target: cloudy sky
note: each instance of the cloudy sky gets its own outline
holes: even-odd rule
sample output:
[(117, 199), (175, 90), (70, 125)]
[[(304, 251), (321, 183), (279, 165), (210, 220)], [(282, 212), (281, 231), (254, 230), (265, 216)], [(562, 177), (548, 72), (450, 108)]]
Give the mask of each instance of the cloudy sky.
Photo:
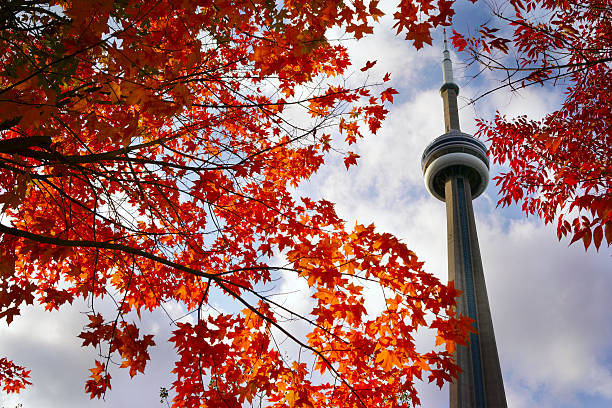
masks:
[[(474, 202), (481, 251), (508, 402), (511, 408), (536, 407), (612, 407), (612, 251), (606, 248), (586, 253), (580, 244), (569, 247), (567, 239), (558, 243), (554, 229), (533, 218), (526, 219), (517, 208), (497, 208), (497, 188), (490, 184), (487, 191)], [(423, 184), (420, 169), (420, 156), (426, 144), (443, 132), (442, 104), (438, 91), (441, 81), (441, 41), (418, 52), (393, 34), (391, 20), (385, 20), (372, 37), (350, 46), (356, 68), (363, 66), (366, 60), (378, 60), (371, 75), (392, 74), (391, 85), (401, 92), (379, 134), (359, 142), (357, 151), (361, 156), (358, 165), (347, 171), (339, 158), (330, 162), (309, 182), (301, 186), (301, 193), (335, 202), (337, 212), (349, 225), (374, 223), (379, 230), (390, 232), (401, 238), (424, 261), (429, 272), (446, 280), (446, 228), (444, 204), (428, 195)], [(143, 315), (142, 328), (157, 333), (158, 346), (153, 351), (146, 375), (130, 379), (125, 370), (113, 370), (113, 388), (104, 401), (90, 401), (82, 389), (96, 352), (82, 348), (76, 336), (86, 322), (84, 304), (51, 313), (27, 308), (9, 329), (0, 325), (0, 352), (29, 367), (34, 385), (18, 396), (0, 395), (0, 407), (11, 408), (22, 402), (24, 408), (64, 407), (160, 407), (159, 387), (170, 387), (174, 352), (165, 342), (171, 331), (167, 318), (161, 314)], [(461, 126), (464, 131), (473, 133), (475, 116), (488, 118), (497, 110), (513, 115), (524, 114), (536, 118), (553, 109), (559, 101), (559, 90), (533, 87), (518, 94), (494, 93), (474, 107), (461, 99)], [(455, 76), (464, 98), (474, 97), (497, 85), (485, 75), (473, 81), (453, 52)], [(448, 390), (422, 383), (422, 407), (431, 408), (448, 407)], [(486, 10), (461, 5), (454, 29), (465, 32), (472, 23), (486, 21)], [(281, 283), (281, 289), (302, 289), (304, 284), (293, 278)], [(292, 297), (295, 308), (306, 307), (308, 300)], [(169, 312), (175, 316), (182, 314), (181, 307), (169, 305)], [(429, 340), (424, 333), (419, 341), (424, 344)], [(494, 166), (493, 173), (502, 170)]]

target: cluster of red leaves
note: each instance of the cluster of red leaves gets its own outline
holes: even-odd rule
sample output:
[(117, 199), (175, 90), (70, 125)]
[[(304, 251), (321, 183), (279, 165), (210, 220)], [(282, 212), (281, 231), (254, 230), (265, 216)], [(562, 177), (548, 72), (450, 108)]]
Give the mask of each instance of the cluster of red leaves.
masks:
[[(50, 311), (81, 297), (90, 301), (118, 295), (117, 314), (109, 317), (90, 312), (90, 323), (80, 335), (84, 346), (96, 347), (106, 361), (96, 361), (85, 389), (93, 397), (102, 397), (110, 385), (109, 360), (117, 353), (132, 376), (144, 370), (153, 341), (150, 334), (140, 335), (134, 313), (161, 308), (167, 302), (177, 302), (199, 317), (194, 324), (178, 323), (170, 341), (177, 347), (173, 407), (241, 406), (259, 394), (272, 406), (316, 407), (404, 406), (403, 394), (418, 402), (413, 382), (425, 374), (440, 385), (458, 372), (451, 355), (455, 342), (463, 343), (471, 326), (469, 320), (452, 312), (457, 292), (423, 271), (414, 254), (393, 236), (376, 232), (373, 226), (347, 230), (329, 202), (294, 197), (294, 186), (317, 171), (334, 142), (349, 145), (360, 139), (365, 129), (376, 132), (396, 91), (389, 87), (377, 95), (373, 87), (351, 89), (331, 84), (351, 65), (344, 47), (327, 42), (325, 30), (338, 25), (358, 37), (372, 30), (369, 21), (382, 15), (375, 2), (327, 0), (308, 3), (230, 0), (138, 0), (60, 0), (3, 4), (0, 49), (0, 273), (0, 312), (9, 324), (23, 303), (37, 302)], [(438, 11), (430, 1), (401, 3), (398, 30), (408, 30), (417, 47), (430, 40), (429, 30), (452, 16), (449, 1)], [(297, 274), (308, 282), (316, 304), (309, 314), (298, 315), (275, 301), (272, 292), (280, 271)], [(287, 337), (313, 358), (322, 377), (315, 382), (300, 358), (285, 359), (275, 345), (274, 332)], [(417, 353), (412, 334), (421, 327), (433, 328), (446, 349)], [(388, 308), (381, 314), (365, 312), (362, 293), (366, 285), (378, 285)], [(218, 302), (240, 305), (236, 311), (203, 318), (211, 296)], [(286, 323), (287, 316), (310, 324), (311, 332), (304, 338), (291, 333)], [(26, 371), (0, 371), (2, 381), (25, 377)], [(357, 155), (347, 152), (346, 167), (356, 163)], [(306, 124), (289, 119), (309, 115), (312, 121)]]
[(0, 383), (2, 386), (2, 390), (7, 393), (18, 392), (32, 382), (28, 381), (30, 371), (17, 365), (3, 357), (0, 360)]
[[(572, 243), (582, 239), (586, 250), (592, 242), (598, 250), (603, 240), (612, 245), (612, 100), (610, 86), (612, 79), (612, 8), (609, 2), (598, 0), (571, 2), (560, 0), (512, 0), (514, 16), (497, 13), (501, 21), (508, 24), (512, 30), (512, 36), (508, 38), (501, 37), (499, 28), (481, 27), (478, 36), (466, 39), (456, 32), (452, 38), (455, 46), (460, 50), (466, 49), (474, 58), (495, 70), (503, 70), (507, 87), (522, 87), (552, 81), (558, 86), (565, 85), (566, 97), (560, 107), (540, 120), (530, 120), (526, 116), (510, 119), (498, 114), (492, 122), (479, 121), (479, 133), (491, 142), (490, 152), (496, 162), (506, 164), (510, 168), (495, 179), (501, 193), (500, 204), (521, 203), (526, 214), (538, 214), (547, 224), (556, 220), (559, 239), (569, 234)], [(517, 67), (504, 66), (501, 55), (515, 52)]]
[[(434, 277), (422, 271), (415, 255), (390, 234), (377, 234), (374, 227), (357, 225), (351, 233), (344, 232), (339, 220), (328, 214), (335, 232), (327, 235), (312, 229), (309, 235), (297, 237), (302, 243), (287, 252), (292, 268), (305, 278), (313, 291), (314, 307), (308, 316), (292, 316), (313, 325), (306, 339), (301, 339), (286, 331), (279, 320), (294, 315), (291, 311), (249, 288), (225, 282), (227, 291), (247, 291), (261, 299), (257, 305), (245, 304), (242, 316), (211, 316), (194, 324), (181, 323), (171, 339), (176, 345), (180, 358), (174, 371), (178, 378), (173, 385), (181, 398), (174, 399), (178, 407), (197, 407), (203, 397), (212, 407), (222, 404), (238, 407), (254, 398), (256, 393), (263, 393), (271, 407), (324, 407), (403, 406), (400, 395), (408, 396), (417, 405), (419, 401), (414, 384), (416, 379), (429, 379), (441, 386), (458, 373), (452, 355), (456, 343), (465, 344), (466, 335), (473, 327), (470, 318), (455, 315), (447, 308), (458, 294), (452, 285), (445, 287)], [(272, 341), (275, 329), (296, 342), (305, 351), (315, 355), (315, 369), (322, 374), (330, 372), (334, 382), (314, 383), (305, 363), (300, 361), (284, 362)], [(363, 305), (363, 282), (375, 282), (381, 286), (381, 295), (385, 297), (386, 309), (378, 315), (368, 314)], [(419, 327), (429, 327), (438, 331), (438, 344), (446, 344), (445, 351), (416, 352), (413, 334)], [(202, 379), (202, 372), (211, 373), (208, 383)], [(427, 313), (434, 313), (437, 317), (428, 323)]]
[[(83, 339), (82, 346), (89, 346), (97, 347), (103, 342), (107, 342), (110, 344), (108, 354), (118, 352), (122, 360), (121, 367), (129, 367), (129, 373), (131, 378), (139, 372), (144, 373), (146, 362), (150, 359), (147, 351), (149, 347), (155, 345), (152, 335), (144, 335), (143, 339), (139, 339), (139, 329), (133, 324), (122, 322), (105, 323), (104, 318), (99, 314), (93, 314), (89, 316), (90, 323), (86, 327), (86, 331), (82, 332), (78, 337)], [(100, 381), (94, 379), (95, 384)], [(90, 388), (89, 381), (87, 387)]]

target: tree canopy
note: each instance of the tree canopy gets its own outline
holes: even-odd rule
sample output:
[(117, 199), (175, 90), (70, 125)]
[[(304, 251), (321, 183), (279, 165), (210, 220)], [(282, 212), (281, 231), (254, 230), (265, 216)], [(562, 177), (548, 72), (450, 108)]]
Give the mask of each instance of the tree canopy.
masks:
[[(175, 0), (82, 0), (50, 1), (24, 0), (0, 4), (0, 275), (0, 315), (9, 325), (25, 305), (37, 303), (52, 311), (81, 297), (89, 302), (89, 323), (78, 337), (99, 352), (84, 390), (93, 397), (101, 397), (111, 388), (112, 357), (132, 376), (144, 372), (155, 338), (139, 328), (138, 315), (176, 301), (198, 317), (194, 323), (178, 322), (170, 340), (177, 351), (173, 407), (239, 406), (262, 394), (270, 406), (315, 407), (406, 406), (406, 399), (418, 403), (414, 379), (427, 378), (441, 385), (458, 372), (451, 356), (456, 343), (464, 344), (472, 322), (452, 311), (457, 291), (426, 272), (412, 251), (390, 234), (377, 232), (373, 225), (347, 228), (328, 201), (295, 196), (294, 187), (314, 173), (332, 152), (341, 149), (347, 169), (358, 157), (348, 149), (366, 132), (377, 132), (396, 91), (383, 85), (388, 75), (375, 86), (346, 87), (341, 77), (351, 65), (345, 47), (325, 38), (327, 29), (340, 28), (357, 38), (372, 32), (372, 25), (382, 14), (375, 1), (345, 3), (337, 0), (304, 2)], [(401, 1), (394, 16), (398, 30), (418, 48), (431, 41), (430, 29), (450, 22), (452, 1), (422, 2)], [(309, 314), (299, 314), (276, 302), (271, 289), (280, 273), (293, 273), (308, 281), (314, 304)], [(3, 357), (0, 361), (0, 381), (5, 391), (18, 391), (29, 383), (28, 370)], [(422, 326), (434, 329), (441, 347), (418, 353), (412, 335)], [(387, 307), (380, 314), (363, 309), (364, 286), (378, 285)], [(277, 335), (296, 343), (321, 375), (313, 376), (302, 354), (285, 359), (274, 342)], [(287, 319), (306, 322), (311, 330), (304, 339), (287, 329)], [(213, 297), (234, 304), (233, 309), (215, 314), (206, 312)], [(116, 300), (116, 312), (105, 316), (95, 307), (104, 297)]]
[(490, 153), (496, 162), (507, 165), (509, 169), (494, 179), (501, 190), (499, 204), (520, 203), (525, 214), (538, 214), (547, 224), (556, 221), (558, 237), (571, 236), (571, 242), (582, 240), (586, 250), (592, 242), (598, 250), (603, 240), (612, 245), (612, 97), (609, 90), (612, 79), (612, 4), (604, 0), (567, 1), (563, 0), (512, 0), (508, 3), (493, 4), (492, 9), (494, 19), (479, 27), (471, 37), (455, 33), (453, 40), (458, 49), (468, 53), (481, 69), (490, 69), (502, 82), (501, 87), (509, 87), (515, 90), (532, 85), (552, 85), (564, 89), (565, 98), (558, 108), (539, 120), (526, 117), (510, 118), (498, 113), (493, 121), (479, 121), (479, 134), (491, 141)]

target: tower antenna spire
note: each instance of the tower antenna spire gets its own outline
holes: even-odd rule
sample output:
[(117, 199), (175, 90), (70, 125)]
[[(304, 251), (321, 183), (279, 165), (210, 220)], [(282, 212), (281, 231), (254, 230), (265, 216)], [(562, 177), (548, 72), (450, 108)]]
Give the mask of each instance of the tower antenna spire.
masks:
[[(443, 67), (443, 83), (445, 84), (447, 83), (454, 84), (452, 62), (450, 57), (450, 53), (448, 47), (446, 31), (445, 27), (443, 31), (444, 38), (444, 42), (443, 59), (442, 63)], [(458, 95), (458, 86), (456, 92)]]
[(458, 131), (460, 130), (458, 110), (457, 99), (459, 92), (459, 87), (454, 81), (452, 63), (446, 37), (446, 31), (444, 28), (444, 45), (442, 65), (443, 77), (443, 83), (440, 91), (444, 105), (444, 113), (445, 131), (448, 132), (454, 129)]

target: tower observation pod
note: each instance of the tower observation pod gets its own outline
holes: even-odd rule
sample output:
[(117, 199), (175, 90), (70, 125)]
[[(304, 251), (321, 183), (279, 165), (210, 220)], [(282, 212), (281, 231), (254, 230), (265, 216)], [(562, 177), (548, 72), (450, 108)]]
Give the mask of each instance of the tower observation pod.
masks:
[(463, 293), (457, 300), (457, 312), (473, 319), (477, 334), (471, 333), (469, 345), (465, 346), (458, 345), (454, 356), (462, 371), (450, 386), (450, 408), (507, 408), (506, 400), (480, 254), (472, 205), (472, 200), (484, 192), (489, 181), (489, 162), (485, 145), (470, 135), (460, 131), (457, 101), (459, 90), (453, 79), (452, 64), (445, 34), (443, 57), (443, 84), (440, 90), (444, 107), (445, 133), (435, 139), (426, 148), (422, 156), (422, 170), (427, 189), (436, 198), (446, 203), (447, 223), (449, 281), (454, 281), (455, 287)]

